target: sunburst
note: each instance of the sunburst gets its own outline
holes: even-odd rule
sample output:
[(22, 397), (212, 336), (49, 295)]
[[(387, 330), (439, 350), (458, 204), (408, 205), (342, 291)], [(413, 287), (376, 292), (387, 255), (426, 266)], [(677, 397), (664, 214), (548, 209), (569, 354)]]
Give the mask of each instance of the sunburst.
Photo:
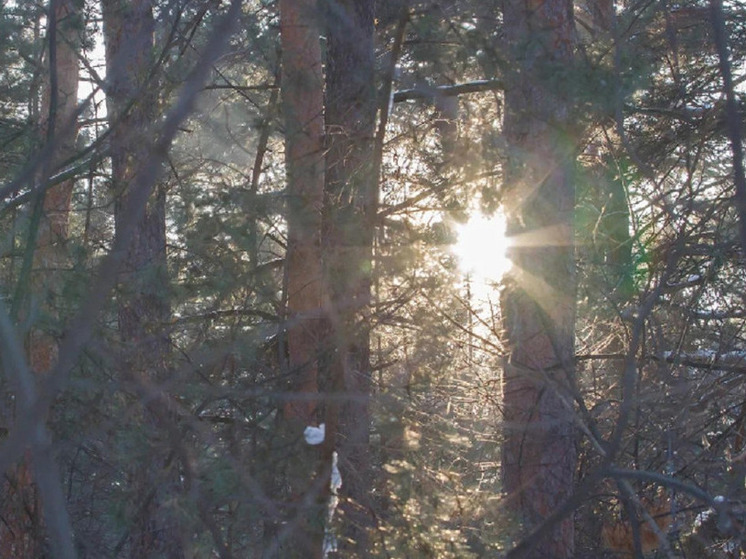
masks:
[(491, 216), (487, 216), (476, 210), (467, 222), (456, 227), (457, 242), (453, 245), (452, 250), (454, 254), (458, 259), (460, 268), (464, 274), (468, 275), (472, 281), (494, 284), (500, 281), (503, 276), (511, 267), (511, 263), (507, 256), (507, 251), (510, 244), (506, 234), (506, 223), (505, 216), (499, 211)]

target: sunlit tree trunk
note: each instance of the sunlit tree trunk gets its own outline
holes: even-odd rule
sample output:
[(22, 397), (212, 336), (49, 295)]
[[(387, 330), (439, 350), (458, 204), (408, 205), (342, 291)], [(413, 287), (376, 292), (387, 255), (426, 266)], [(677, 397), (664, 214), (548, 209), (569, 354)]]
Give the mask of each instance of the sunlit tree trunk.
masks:
[(369, 447), (369, 403), (371, 379), (370, 364), (370, 319), (372, 252), (377, 201), (377, 179), (374, 175), (373, 142), (376, 109), (374, 71), (374, 2), (370, 0), (325, 1), (327, 50), (326, 97), (327, 160), (324, 246), (327, 288), (330, 295), (329, 315), (334, 349), (329, 382), (332, 393), (343, 395), (339, 404), (330, 401), (328, 408), (328, 424), (337, 428), (336, 444), (343, 483), (341, 490), (342, 531), (340, 541), (340, 551), (344, 557), (365, 556), (368, 550), (367, 532), (372, 526), (370, 490), (372, 481)]
[[(48, 80), (43, 91), (41, 113), (45, 118), (42, 123), (41, 134), (43, 140), (52, 146), (51, 165), (45, 175), (53, 174), (59, 166), (75, 155), (78, 130), (76, 114), (78, 102), (80, 29), (80, 11), (83, 3), (79, 0), (58, 0), (51, 3), (55, 12), (54, 23), (57, 31), (48, 38), (54, 41), (54, 53), (50, 45)], [(69, 215), (74, 179), (68, 179), (45, 190), (42, 194), (42, 211), (39, 225), (34, 263), (35, 275), (33, 283), (37, 292), (55, 307), (56, 292), (60, 289), (60, 273), (65, 265), (65, 246), (68, 236)], [(55, 362), (57, 349), (56, 343), (52, 336), (37, 330), (32, 332), (29, 350), (29, 360), (32, 370), (38, 373), (48, 371)], [(57, 313), (57, 308), (46, 308), (52, 316)], [(50, 177), (44, 176), (41, 180), (45, 181)]]
[[(567, 384), (574, 374), (575, 270), (573, 238), (574, 185), (572, 173), (574, 148), (570, 131), (570, 102), (565, 96), (573, 53), (573, 9), (571, 0), (506, 0), (504, 4), (504, 26), (512, 63), (506, 87), (504, 129), (509, 147), (506, 175), (507, 234), (518, 244), (510, 250), (515, 269), (505, 288), (502, 301), (505, 327), (511, 351), (504, 372), (504, 415), (503, 480), (507, 508), (515, 525), (517, 539), (542, 523), (572, 491), (576, 460), (572, 406)], [(574, 552), (573, 519), (569, 516), (546, 538), (536, 544), (530, 558), (571, 558)]]
[[(53, 144), (52, 170), (75, 156), (78, 127), (76, 116), (79, 78), (80, 16), (79, 11), (82, 6), (81, 0), (58, 0), (53, 3), (56, 14), (55, 54), (54, 59), (54, 71), (50, 68), (49, 80), (42, 101), (42, 115), (48, 115), (42, 127), (41, 135)], [(61, 252), (68, 235), (69, 212), (74, 181), (70, 179), (53, 186), (46, 191), (43, 204), (43, 217), (38, 238), (38, 262), (43, 267), (48, 266), (53, 271), (59, 268)], [(34, 369), (39, 369), (32, 359), (31, 364)], [(50, 365), (46, 363), (41, 365), (45, 370)]]
[[(173, 432), (171, 421), (165, 411), (159, 385), (165, 379), (170, 342), (167, 327), (170, 311), (167, 290), (165, 215), (165, 191), (159, 187), (139, 218), (121, 273), (118, 314), (120, 335), (123, 348), (122, 373), (140, 389), (140, 396), (146, 400), (145, 421), (161, 433)], [(147, 160), (153, 141), (153, 127), (157, 114), (157, 97), (153, 74), (154, 54), (153, 0), (102, 0), (107, 70), (107, 103), (111, 130), (110, 147), (116, 228), (121, 228), (128, 195), (128, 187), (142, 162)], [(133, 475), (135, 509), (130, 541), (130, 556), (145, 557), (157, 554), (171, 558), (184, 557), (173, 513), (166, 510), (165, 503), (176, 491), (175, 460), (168, 458), (168, 448), (153, 448), (148, 465), (136, 465)]]
[[(42, 93), (40, 135), (41, 142), (51, 153), (47, 164), (37, 174), (39, 193), (35, 212), (39, 211), (36, 234), (36, 246), (28, 249), (33, 251), (33, 272), (31, 284), (40, 296), (33, 304), (40, 303), (50, 322), (57, 313), (56, 294), (60, 288), (59, 271), (63, 268), (71, 197), (74, 181), (68, 180), (47, 188), (46, 180), (59, 166), (74, 155), (78, 128), (76, 114), (79, 75), (78, 52), (80, 44), (79, 27), (79, 10), (81, 2), (77, 0), (53, 0), (50, 4), (47, 38), (48, 43), (46, 55), (47, 77)], [(3, 483), (0, 516), (0, 557), (33, 557), (40, 554), (40, 514), (28, 464), (24, 463)], [(49, 371), (56, 359), (57, 345), (54, 336), (43, 326), (31, 330), (28, 341), (29, 363), (34, 373), (41, 375)], [(24, 289), (19, 291), (19, 296), (23, 297)]]
[(324, 181), (323, 150), (323, 78), (320, 39), (320, 19), (317, 4), (312, 0), (280, 0), (280, 27), (282, 47), (282, 84), (281, 95), (286, 141), (288, 247), (286, 256), (287, 332), (288, 373), (293, 397), (287, 400), (283, 409), (284, 428), (294, 445), (286, 446), (286, 477), (290, 502), (288, 527), (292, 534), (281, 536), (280, 553), (282, 557), (312, 558), (321, 556), (324, 531), (325, 500), (328, 494), (328, 484), (323, 477), (322, 446), (306, 445), (302, 437), (304, 427), (318, 425), (318, 373), (322, 324), (321, 311), (321, 214)]
[(293, 375), (294, 390), (315, 397), (288, 401), (284, 410), (286, 417), (298, 417), (308, 424), (316, 422), (318, 382), (318, 353), (321, 299), (321, 213), (324, 179), (323, 156), (323, 86), (319, 18), (315, 2), (280, 2), (283, 57), (282, 76), (282, 98), (286, 138), (287, 198), (288, 227), (287, 274), (288, 339), (289, 364)]

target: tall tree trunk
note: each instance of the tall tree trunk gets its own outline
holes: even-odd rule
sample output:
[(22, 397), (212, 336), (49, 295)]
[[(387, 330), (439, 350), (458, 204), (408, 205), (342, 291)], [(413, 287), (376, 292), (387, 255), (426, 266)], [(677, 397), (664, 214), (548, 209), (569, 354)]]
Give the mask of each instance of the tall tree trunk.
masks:
[(713, 29), (713, 37), (718, 56), (719, 68), (723, 81), (723, 91), (726, 97), (725, 110), (725, 119), (727, 123), (727, 136), (731, 144), (733, 179), (735, 190), (734, 203), (739, 219), (739, 231), (742, 250), (746, 251), (746, 171), (744, 167), (744, 156), (741, 119), (739, 115), (738, 101), (732, 73), (728, 43), (728, 32), (726, 27), (722, 0), (710, 0), (710, 12)]
[[(57, 29), (55, 36), (55, 55), (50, 57), (50, 65), (54, 61), (54, 70), (50, 66), (49, 82), (45, 89), (42, 102), (42, 114), (47, 115), (40, 134), (53, 144), (53, 169), (75, 155), (78, 130), (76, 115), (78, 100), (79, 69), (78, 52), (80, 45), (80, 10), (82, 2), (78, 0), (56, 0), (53, 4)], [(50, 265), (56, 267), (61, 247), (67, 239), (68, 233), (69, 212), (74, 181), (70, 179), (53, 186), (46, 191), (43, 204), (43, 218), (38, 238), (39, 263), (43, 266), (47, 263), (47, 251), (54, 251), (55, 255), (49, 254)]]
[(282, 65), (282, 98), (286, 138), (288, 237), (287, 262), (288, 350), (295, 391), (314, 396), (289, 401), (283, 410), (287, 418), (299, 418), (307, 425), (317, 423), (318, 353), (321, 300), (321, 254), (320, 243), (324, 177), (323, 158), (323, 83), (318, 10), (314, 1), (298, 1), (282, 0), (280, 5), (283, 58)]
[(374, 73), (374, 0), (326, 0), (327, 71), (326, 76), (326, 102), (327, 152), (324, 248), (327, 265), (326, 279), (330, 302), (329, 312), (334, 350), (330, 374), (330, 387), (333, 393), (344, 395), (340, 404), (330, 403), (327, 423), (337, 428), (336, 443), (343, 482), (341, 490), (342, 527), (340, 550), (344, 557), (367, 556), (368, 546), (367, 533), (372, 525), (370, 490), (372, 482), (369, 453), (370, 341), (370, 319), (372, 252), (377, 204), (377, 178), (374, 173), (374, 131), (376, 108)]
[[(52, 152), (48, 163), (38, 174), (40, 191), (36, 210), (41, 212), (35, 233), (36, 245), (27, 249), (33, 252), (33, 271), (32, 283), (35, 296), (50, 320), (58, 313), (54, 295), (60, 290), (59, 271), (64, 265), (70, 203), (74, 181), (70, 179), (45, 190), (47, 180), (56, 167), (74, 155), (78, 129), (76, 115), (79, 78), (78, 51), (80, 45), (78, 0), (51, 0), (50, 5), (47, 36), (48, 48), (46, 59), (48, 67), (47, 79), (42, 93), (40, 138)], [(28, 465), (24, 463), (3, 483), (0, 531), (0, 557), (33, 557), (41, 554), (40, 512)], [(40, 375), (50, 370), (56, 359), (57, 345), (54, 337), (44, 325), (31, 331), (28, 342), (29, 363), (33, 371)]]
[[(171, 433), (170, 446), (156, 447), (155, 440), (149, 450), (150, 464), (136, 467), (133, 484), (136, 503), (130, 541), (130, 556), (145, 557), (157, 554), (174, 559), (184, 557), (175, 519), (170, 518), (164, 504), (177, 488), (177, 472), (173, 471), (175, 461), (168, 458), (174, 445), (173, 422), (167, 415), (157, 384), (165, 380), (170, 343), (166, 327), (170, 314), (166, 262), (165, 191), (159, 187), (139, 218), (121, 274), (118, 319), (123, 352), (123, 373), (140, 388), (140, 395), (148, 402), (145, 406), (145, 421), (158, 433)], [(157, 89), (153, 84), (154, 36), (153, 0), (102, 0), (108, 84), (107, 103), (111, 130), (110, 148), (112, 167), (112, 190), (115, 197), (115, 226), (120, 229), (128, 195), (128, 185), (135, 175), (141, 162), (147, 160), (150, 147), (153, 143), (152, 127), (157, 115)]]
[[(506, 90), (504, 129), (510, 148), (506, 172), (507, 234), (518, 244), (510, 250), (515, 269), (507, 284), (502, 299), (504, 322), (510, 345), (510, 357), (504, 371), (504, 402), (503, 485), (518, 537), (541, 524), (572, 491), (576, 457), (571, 399), (568, 395), (568, 383), (574, 373), (575, 272), (573, 237), (574, 188), (573, 181), (573, 147), (569, 131), (570, 105), (563, 93), (573, 55), (573, 8), (571, 0), (505, 0), (503, 13), (505, 32), (510, 51), (512, 65)], [(537, 543), (530, 557), (560, 559), (574, 556), (573, 518), (567, 518), (543, 541)], [(542, 235), (546, 243), (521, 247), (522, 236)]]
[[(56, 31), (48, 38), (55, 43), (50, 46), (48, 82), (45, 87), (42, 98), (41, 113), (45, 117), (41, 127), (41, 135), (52, 147), (50, 171), (54, 172), (56, 168), (75, 155), (78, 130), (76, 115), (78, 100), (79, 71), (78, 52), (80, 45), (80, 10), (82, 6), (80, 0), (57, 0), (52, 3)], [(45, 310), (52, 316), (57, 314), (55, 295), (60, 289), (60, 273), (66, 261), (65, 246), (68, 236), (69, 215), (74, 179), (68, 179), (42, 192), (41, 214), (34, 257), (35, 276), (33, 283), (42, 300), (52, 302)], [(40, 373), (50, 370), (56, 359), (57, 343), (50, 334), (37, 330), (32, 332), (29, 347), (29, 362), (33, 372)], [(49, 173), (43, 172), (42, 180), (46, 181)]]
[(288, 248), (286, 256), (287, 332), (288, 369), (293, 397), (287, 400), (283, 408), (284, 430), (291, 443), (285, 474), (290, 503), (288, 524), (291, 534), (280, 538), (281, 557), (296, 558), (321, 557), (324, 534), (325, 501), (328, 494), (328, 481), (323, 472), (327, 471), (321, 445), (312, 446), (305, 443), (302, 436), (305, 426), (318, 426), (318, 373), (322, 327), (321, 310), (321, 213), (324, 181), (323, 150), (323, 81), (320, 36), (320, 19), (316, 0), (280, 0), (280, 27), (282, 47), (282, 81), (281, 94), (286, 143)]

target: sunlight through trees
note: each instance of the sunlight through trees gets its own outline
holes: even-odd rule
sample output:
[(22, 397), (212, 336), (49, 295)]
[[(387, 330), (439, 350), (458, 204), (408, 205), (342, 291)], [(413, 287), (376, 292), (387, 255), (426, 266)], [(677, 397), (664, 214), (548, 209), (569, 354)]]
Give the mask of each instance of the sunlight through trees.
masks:
[(509, 241), (506, 236), (506, 228), (505, 217), (499, 212), (492, 216), (486, 216), (477, 210), (472, 213), (467, 222), (456, 226), (455, 231), (457, 240), (452, 249), (459, 262), (459, 268), (473, 280), (488, 285), (496, 285), (510, 268), (511, 264), (507, 256)]
[(587, 559), (617, 556), (677, 559), (746, 557), (746, 243), (746, 185), (742, 158), (746, 102), (746, 6), (736, 1), (643, 2), (596, 0), (10, 0), (0, 3), (0, 483), (0, 558), (422, 558)]

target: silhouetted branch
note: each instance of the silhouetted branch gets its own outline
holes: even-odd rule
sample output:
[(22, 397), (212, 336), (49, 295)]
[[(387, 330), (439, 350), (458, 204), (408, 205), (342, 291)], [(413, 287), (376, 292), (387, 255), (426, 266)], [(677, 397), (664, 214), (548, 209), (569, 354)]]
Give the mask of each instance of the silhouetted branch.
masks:
[(395, 92), (392, 99), (395, 103), (409, 100), (422, 99), (431, 100), (440, 96), (457, 96), (462, 94), (483, 92), (488, 91), (501, 91), (505, 88), (502, 81), (498, 79), (490, 79), (488, 80), (477, 80), (460, 84), (434, 87), (420, 86), (405, 90)]

